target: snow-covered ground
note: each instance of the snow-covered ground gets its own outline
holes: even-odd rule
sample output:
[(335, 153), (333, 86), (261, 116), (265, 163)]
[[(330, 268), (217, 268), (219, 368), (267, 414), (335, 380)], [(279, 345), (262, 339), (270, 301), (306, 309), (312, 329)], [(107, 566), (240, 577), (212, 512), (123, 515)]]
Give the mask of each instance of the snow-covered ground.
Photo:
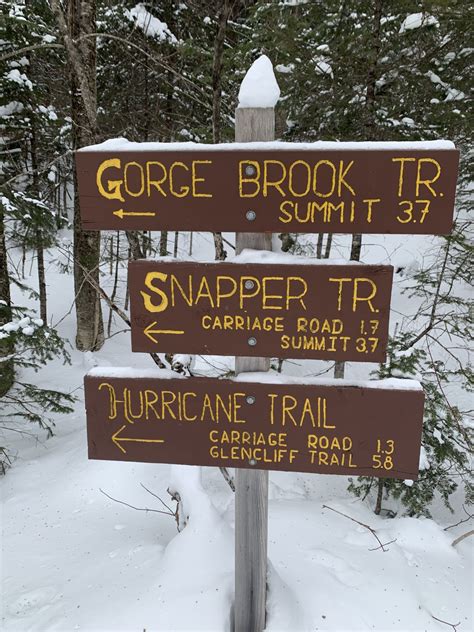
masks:
[[(2, 629), (14, 631), (152, 631), (197, 630), (227, 632), (230, 628), (230, 609), (233, 591), (233, 495), (217, 468), (186, 468), (178, 466), (88, 461), (87, 456), (82, 385), (83, 376), (93, 365), (153, 367), (148, 355), (131, 353), (129, 331), (110, 337), (101, 351), (95, 354), (72, 351), (72, 366), (55, 361), (32, 378), (42, 385), (74, 392), (79, 397), (73, 414), (56, 417), (55, 436), (48, 440), (35, 428), (27, 428), (35, 436), (14, 434), (8, 440), (18, 456), (0, 485), (2, 501)], [(348, 495), (346, 477), (271, 472), (270, 477), (268, 631), (363, 630), (452, 630), (455, 623), (458, 632), (472, 630), (472, 537), (452, 548), (451, 544), (466, 525), (445, 531), (444, 527), (462, 519), (461, 497), (453, 499), (457, 511), (453, 517), (439, 502), (432, 509), (434, 520), (407, 518), (400, 513), (393, 519), (374, 516), (370, 504)], [(428, 252), (435, 237), (366, 237), (365, 262), (391, 263), (397, 267), (416, 268), (422, 252)], [(54, 324), (67, 313), (73, 302), (72, 276), (60, 273), (52, 260), (63, 255), (53, 249), (48, 255), (47, 279), (50, 318)], [(191, 521), (179, 534), (174, 517), (154, 511), (135, 510), (108, 498), (105, 494), (137, 508), (167, 511), (142, 485), (174, 508), (166, 489), (178, 478), (188, 481)], [(400, 314), (415, 308), (401, 294), (402, 276), (396, 275), (393, 296), (392, 329)], [(315, 375), (328, 366), (321, 362), (284, 362), (284, 371), (293, 375)], [(197, 358), (195, 370), (200, 375), (233, 366), (231, 358)], [(211, 234), (195, 235), (194, 252), (197, 259), (212, 259), (213, 247)], [(346, 371), (349, 378), (366, 378), (375, 365), (351, 364)], [(74, 341), (74, 314), (67, 315), (59, 325), (60, 335)], [(337, 237), (333, 256), (347, 257), (347, 237)], [(375, 529), (385, 552), (370, 531), (341, 513)], [(110, 290), (112, 279), (104, 276), (104, 287)], [(115, 321), (113, 333), (123, 329), (122, 323)], [(26, 298), (16, 294), (17, 303), (26, 304)], [(35, 266), (29, 282), (35, 286)], [(187, 250), (183, 235), (181, 247)]]

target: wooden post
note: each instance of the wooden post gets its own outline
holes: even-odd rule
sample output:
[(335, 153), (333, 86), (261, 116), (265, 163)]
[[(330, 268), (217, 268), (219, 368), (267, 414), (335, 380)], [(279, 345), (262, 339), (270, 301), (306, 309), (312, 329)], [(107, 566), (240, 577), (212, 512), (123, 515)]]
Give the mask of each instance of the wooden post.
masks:
[[(261, 632), (265, 629), (266, 607), (267, 554), (268, 518), (268, 472), (250, 469), (236, 469), (235, 519), (235, 590), (234, 613), (234, 632)], [(274, 108), (237, 108), (235, 120), (235, 142), (268, 141), (274, 140)], [(272, 250), (272, 233), (236, 233), (236, 254), (240, 253), (244, 248), (259, 250)], [(266, 358), (246, 357), (236, 357), (236, 373), (260, 371), (268, 371), (270, 367), (270, 360)], [(249, 211), (253, 210), (249, 202)]]

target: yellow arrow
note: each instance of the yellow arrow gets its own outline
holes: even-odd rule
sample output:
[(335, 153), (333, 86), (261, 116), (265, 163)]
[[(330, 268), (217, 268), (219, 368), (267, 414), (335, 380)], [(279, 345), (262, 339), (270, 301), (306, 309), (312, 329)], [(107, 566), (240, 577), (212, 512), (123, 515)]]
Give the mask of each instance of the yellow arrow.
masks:
[(137, 438), (119, 437), (119, 435), (124, 429), (127, 425), (124, 425), (111, 437), (114, 444), (126, 455), (126, 450), (121, 444), (121, 442), (128, 442), (149, 443), (162, 443), (166, 442), (162, 439), (143, 439)]
[(154, 216), (157, 214), (154, 212), (126, 212), (122, 209), (117, 210), (112, 213), (117, 216), (121, 219), (125, 216)]
[(157, 325), (157, 321), (155, 321), (149, 325), (145, 328), (143, 333), (151, 340), (155, 343), (159, 342), (152, 334), (175, 335), (181, 335), (185, 333), (183, 330), (177, 330), (155, 329), (152, 328)]

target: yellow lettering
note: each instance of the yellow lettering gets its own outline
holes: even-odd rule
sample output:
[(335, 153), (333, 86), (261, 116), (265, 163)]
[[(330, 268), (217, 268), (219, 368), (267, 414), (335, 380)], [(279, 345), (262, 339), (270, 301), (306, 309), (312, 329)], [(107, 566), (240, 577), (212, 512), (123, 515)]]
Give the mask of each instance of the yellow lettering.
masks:
[[(144, 175), (143, 167), (139, 163), (135, 162), (130, 162), (125, 165), (124, 174), (124, 182), (125, 190), (127, 194), (133, 197), (140, 197), (143, 193), (145, 188)], [(129, 185), (129, 177), (128, 172), (131, 167), (137, 167), (139, 174), (139, 179), (140, 187), (138, 191), (134, 191), (130, 190)]]
[(161, 298), (161, 302), (157, 306), (151, 301), (152, 296), (143, 291), (139, 291), (143, 298), (145, 309), (150, 312), (155, 313), (164, 311), (168, 306), (169, 301), (167, 295), (160, 289), (153, 285), (154, 280), (166, 281), (168, 275), (157, 271), (147, 273), (144, 283), (147, 288), (156, 294)]
[(201, 178), (197, 177), (196, 169), (198, 165), (212, 164), (212, 160), (196, 160), (192, 162), (192, 193), (193, 197), (205, 197), (212, 198), (212, 193), (198, 193), (196, 189), (197, 183), (201, 182), (205, 182), (205, 178)]
[[(166, 192), (162, 189), (161, 184), (166, 180), (167, 176), (166, 169), (162, 163), (154, 161), (150, 161), (146, 163), (147, 185), (147, 194), (149, 198), (151, 195), (151, 186), (155, 187), (163, 197), (166, 197)], [(162, 174), (161, 179), (157, 180), (151, 180), (151, 167), (154, 166), (161, 168)]]
[(176, 162), (171, 165), (169, 172), (169, 185), (170, 193), (177, 198), (181, 198), (186, 196), (189, 192), (189, 186), (183, 184), (178, 191), (174, 189), (173, 174), (175, 168), (179, 167), (189, 172), (189, 167), (181, 162)]
[[(437, 194), (436, 192), (431, 186), (431, 184), (438, 180), (440, 176), (441, 172), (441, 167), (439, 163), (434, 159), (430, 158), (419, 158), (417, 167), (416, 184), (416, 197), (420, 196), (419, 195), (419, 190), (421, 185), (424, 185), (436, 198)], [(426, 163), (436, 165), (436, 173), (432, 178), (428, 179), (422, 179), (421, 176), (422, 165)]]
[(123, 180), (107, 180), (107, 191), (104, 187), (102, 181), (102, 176), (105, 170), (112, 167), (119, 169), (121, 168), (121, 161), (118, 159), (109, 159), (101, 163), (98, 168), (96, 176), (96, 183), (100, 194), (107, 199), (116, 199), (124, 202), (124, 198), (122, 197), (120, 188), (123, 183)]
[[(260, 175), (260, 166), (258, 162), (250, 160), (249, 161), (239, 161), (239, 191), (240, 197), (255, 197), (259, 194), (260, 190), (260, 185), (259, 181)], [(243, 187), (244, 183), (253, 183), (256, 185), (254, 191), (250, 193), (243, 193)], [(255, 177), (244, 177), (245, 172), (251, 172)]]
[(404, 181), (404, 176), (405, 172), (404, 170), (405, 166), (405, 162), (412, 162), (416, 160), (415, 158), (392, 158), (392, 162), (400, 162), (399, 169), (399, 175), (398, 190), (397, 194), (399, 198), (402, 196)]

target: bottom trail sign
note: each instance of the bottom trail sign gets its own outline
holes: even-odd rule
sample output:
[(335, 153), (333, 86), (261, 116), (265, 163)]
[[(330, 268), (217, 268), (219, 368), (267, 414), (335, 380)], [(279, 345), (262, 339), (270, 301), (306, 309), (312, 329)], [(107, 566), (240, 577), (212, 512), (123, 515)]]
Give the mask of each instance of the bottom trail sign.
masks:
[(85, 378), (85, 395), (87, 415), (89, 458), (94, 459), (230, 467), (333, 474), (362, 475), (389, 478), (416, 479), (418, 474), (424, 395), (418, 381), (396, 379), (367, 382), (327, 382), (315, 380), (307, 383), (259, 382), (240, 380), (162, 378), (159, 372), (95, 368)]

